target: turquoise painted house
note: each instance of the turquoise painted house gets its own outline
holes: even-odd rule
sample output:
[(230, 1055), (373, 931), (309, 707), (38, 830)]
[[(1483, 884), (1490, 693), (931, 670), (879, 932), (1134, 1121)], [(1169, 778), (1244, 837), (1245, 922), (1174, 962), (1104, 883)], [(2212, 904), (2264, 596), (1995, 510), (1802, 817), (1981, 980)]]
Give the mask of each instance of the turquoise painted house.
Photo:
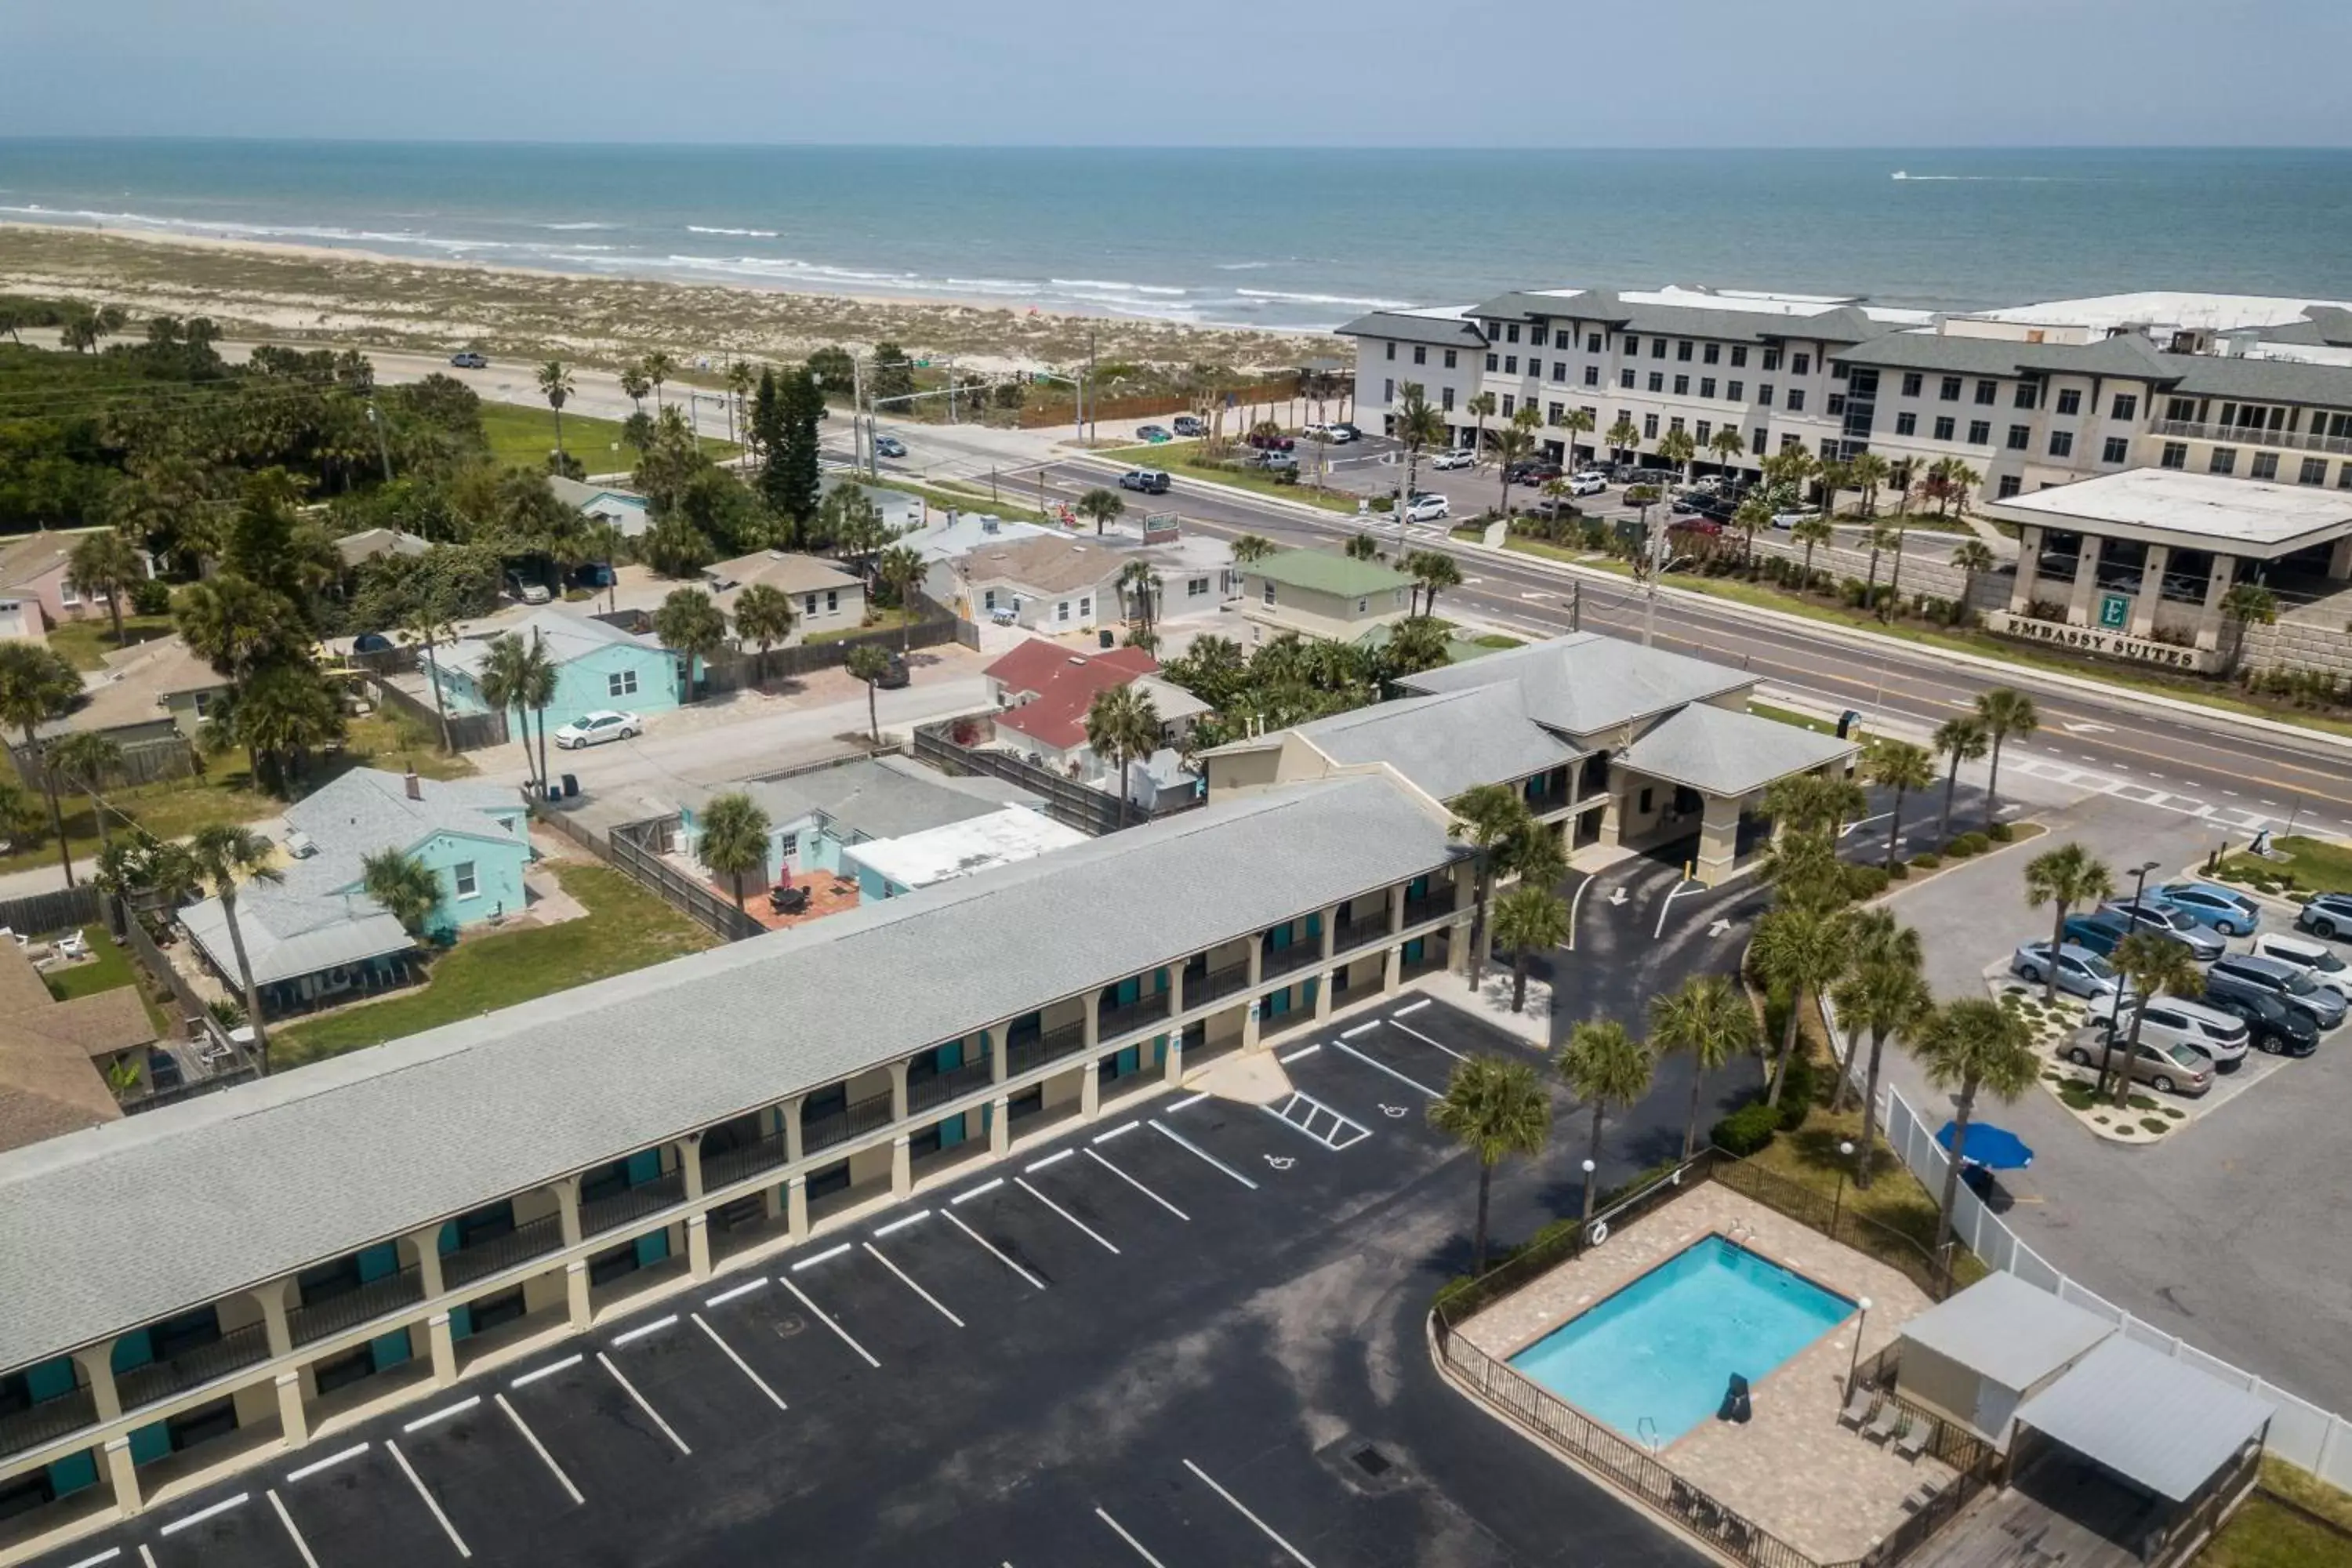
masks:
[[(636, 636), (609, 623), (566, 608), (550, 605), (501, 634), (540, 642), (557, 668), (556, 694), (545, 715), (549, 731), (599, 710), (623, 710), (644, 714), (672, 710), (689, 699), (691, 689), (685, 659), (651, 637)], [(439, 681), (446, 697), (457, 711), (486, 712), (480, 680), (496, 637), (467, 639), (440, 653), (437, 661)]]
[[(523, 912), (528, 901), (522, 876), (530, 858), (525, 806), (514, 788), (474, 781), (436, 781), (371, 769), (354, 769), (288, 809), (281, 882), (249, 884), (239, 892), (236, 913), (247, 955), (266, 1014), (280, 1016), (337, 1004), (415, 979), (415, 939), (364, 891), (363, 860), (379, 851), (396, 850), (421, 863), (439, 883), (440, 900), (422, 926), (426, 939), (446, 939), (465, 928)], [(183, 910), (180, 921), (214, 970), (234, 989), (238, 971), (223, 910), (215, 898)]]

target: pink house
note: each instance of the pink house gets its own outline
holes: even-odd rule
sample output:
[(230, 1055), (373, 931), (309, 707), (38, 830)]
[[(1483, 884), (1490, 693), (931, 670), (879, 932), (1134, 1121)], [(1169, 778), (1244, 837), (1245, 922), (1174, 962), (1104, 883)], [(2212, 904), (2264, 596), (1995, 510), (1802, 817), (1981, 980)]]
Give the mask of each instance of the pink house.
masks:
[(60, 623), (106, 614), (106, 600), (81, 595), (68, 582), (70, 552), (88, 531), (45, 531), (0, 542), (0, 637), (46, 641), (46, 630)]

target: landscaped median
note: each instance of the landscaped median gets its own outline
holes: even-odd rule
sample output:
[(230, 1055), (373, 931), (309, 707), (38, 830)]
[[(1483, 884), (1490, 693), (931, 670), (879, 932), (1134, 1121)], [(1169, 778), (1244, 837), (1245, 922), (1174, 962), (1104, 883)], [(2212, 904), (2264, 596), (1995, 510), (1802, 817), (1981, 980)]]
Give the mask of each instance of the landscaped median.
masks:
[[(1093, 456), (1132, 467), (1155, 468), (1277, 499), (1307, 504), (1329, 511), (1354, 514), (1358, 510), (1358, 499), (1317, 489), (1308, 482), (1312, 453), (1301, 458), (1298, 481), (1284, 482), (1267, 469), (1223, 468), (1199, 458), (1200, 444), (1194, 440), (1114, 447), (1096, 452)], [(1143, 497), (1146, 507), (1162, 504), (1160, 498)]]

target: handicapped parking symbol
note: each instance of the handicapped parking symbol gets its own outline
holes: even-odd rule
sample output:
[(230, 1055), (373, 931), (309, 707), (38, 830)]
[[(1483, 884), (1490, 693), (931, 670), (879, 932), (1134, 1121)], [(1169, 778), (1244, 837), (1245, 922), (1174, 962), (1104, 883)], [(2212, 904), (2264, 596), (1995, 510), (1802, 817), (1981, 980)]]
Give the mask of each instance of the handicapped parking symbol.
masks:
[(1407, 1107), (1392, 1105), (1381, 1101), (1378, 1107), (1383, 1115), (1391, 1119), (1401, 1119), (1406, 1114)]
[(1277, 1172), (1287, 1171), (1297, 1163), (1294, 1157), (1267, 1154), (1264, 1156), (1270, 1167)]

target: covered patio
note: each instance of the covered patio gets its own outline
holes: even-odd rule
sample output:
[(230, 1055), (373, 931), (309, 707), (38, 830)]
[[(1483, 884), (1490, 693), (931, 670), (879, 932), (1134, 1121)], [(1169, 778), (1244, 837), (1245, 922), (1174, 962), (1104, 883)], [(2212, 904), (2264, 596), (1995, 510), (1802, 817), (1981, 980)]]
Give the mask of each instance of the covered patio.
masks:
[(1662, 721), (1625, 749), (1611, 764), (1611, 796), (1601, 830), (1602, 842), (1655, 853), (1696, 838), (1692, 874), (1701, 885), (1714, 887), (1734, 873), (1743, 856), (1763, 835), (1755, 812), (1765, 789), (1784, 777), (1843, 769), (1860, 748), (1853, 742), (1749, 713), (1695, 702)]

